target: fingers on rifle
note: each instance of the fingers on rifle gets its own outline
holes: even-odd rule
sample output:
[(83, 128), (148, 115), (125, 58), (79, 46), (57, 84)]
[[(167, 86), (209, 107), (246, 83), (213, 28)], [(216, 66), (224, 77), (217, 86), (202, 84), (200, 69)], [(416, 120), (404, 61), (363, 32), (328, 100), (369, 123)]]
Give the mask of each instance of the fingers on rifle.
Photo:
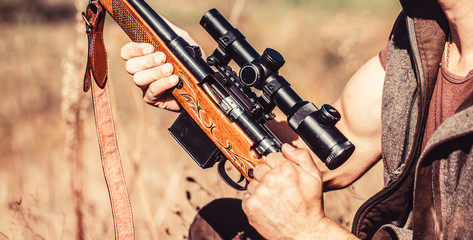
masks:
[(284, 157), (302, 167), (303, 170), (315, 176), (320, 175), (320, 171), (319, 170), (316, 166), (310, 153), (309, 150), (300, 148), (295, 148), (288, 144), (284, 144), (281, 149), (282, 153)]
[(155, 81), (148, 85), (148, 88), (144, 90), (144, 95), (143, 97), (145, 102), (149, 104), (154, 105), (161, 99), (162, 94), (167, 90), (175, 86), (177, 83), (179, 79), (176, 75), (173, 75), (166, 77), (159, 80), (160, 81)]
[[(149, 85), (157, 81), (157, 82), (161, 82), (162, 78), (170, 77), (174, 70), (173, 65), (169, 63), (166, 63), (159, 66), (152, 68), (143, 70), (135, 73), (133, 76), (135, 84), (141, 88), (144, 89), (148, 88)], [(174, 78), (171, 79), (174, 80)]]
[(257, 165), (253, 170), (254, 176), (254, 180), (249, 183), (247, 187), (247, 190), (249, 194), (252, 194), (259, 183), (267, 173), (271, 171), (271, 168), (266, 164), (259, 164), (261, 165)]
[(131, 58), (137, 57), (139, 56), (148, 55), (154, 52), (154, 48), (151, 44), (145, 43), (129, 42), (122, 47), (121, 52), (121, 56), (123, 60), (128, 60)]
[(247, 193), (249, 194), (253, 194), (255, 189), (259, 183), (258, 180), (256, 180), (256, 179), (252, 181), (248, 184), (247, 189)]
[(153, 68), (161, 65), (165, 63), (166, 61), (166, 56), (164, 53), (160, 52), (155, 52), (155, 53), (147, 55), (130, 58), (130, 59), (126, 61), (125, 67), (127, 72), (132, 75), (136, 74), (137, 72)]
[(266, 160), (266, 165), (270, 167), (271, 168), (275, 168), (283, 156), (281, 153), (277, 152), (278, 153), (272, 153), (267, 156), (265, 160)]
[(255, 179), (257, 179), (259, 181), (263, 178), (266, 173), (272, 169), (267, 165), (265, 164), (260, 164), (255, 167), (253, 171)]

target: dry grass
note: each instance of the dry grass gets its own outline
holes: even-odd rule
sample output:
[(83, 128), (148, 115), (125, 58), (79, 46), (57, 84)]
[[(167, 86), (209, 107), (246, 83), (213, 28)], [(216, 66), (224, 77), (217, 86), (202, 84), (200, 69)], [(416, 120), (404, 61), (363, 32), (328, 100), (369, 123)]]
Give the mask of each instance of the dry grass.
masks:
[[(85, 34), (77, 32), (75, 18), (56, 22), (40, 21), (20, 15), (22, 21), (0, 22), (0, 52), (2, 56), (0, 66), (1, 95), (3, 99), (0, 103), (0, 207), (0, 239), (113, 239), (113, 228), (107, 192), (102, 174), (89, 94), (84, 95), (80, 91), (85, 61), (84, 48)], [(333, 100), (341, 91), (347, 79), (363, 61), (375, 54), (383, 47), (397, 11), (371, 2), (383, 2), (388, 6), (398, 6), (388, 1), (352, 0), (346, 8), (342, 1), (266, 0), (253, 1), (237, 0), (183, 0), (177, 1), (162, 0), (150, 2), (162, 14), (191, 33), (208, 53), (216, 46), (198, 24), (201, 15), (212, 6), (234, 21), (255, 47), (260, 51), (267, 47), (275, 48), (285, 56), (287, 64), (281, 72), (303, 97), (319, 105)], [(110, 79), (122, 158), (133, 207), (137, 239), (185, 239), (188, 227), (198, 208), (217, 197), (239, 197), (242, 193), (233, 191), (220, 180), (215, 169), (201, 170), (184, 152), (166, 131), (177, 115), (146, 106), (141, 99), (141, 94), (124, 71), (118, 50), (128, 40), (118, 27), (108, 18), (106, 38), (111, 70)], [(355, 210), (363, 200), (381, 186), (381, 166), (377, 165), (367, 176), (346, 190), (328, 193), (325, 197), (327, 214), (345, 226), (349, 226)], [(65, 0), (49, 0), (47, 4), (72, 3)], [(0, 7), (6, 2), (13, 1), (0, 0)]]

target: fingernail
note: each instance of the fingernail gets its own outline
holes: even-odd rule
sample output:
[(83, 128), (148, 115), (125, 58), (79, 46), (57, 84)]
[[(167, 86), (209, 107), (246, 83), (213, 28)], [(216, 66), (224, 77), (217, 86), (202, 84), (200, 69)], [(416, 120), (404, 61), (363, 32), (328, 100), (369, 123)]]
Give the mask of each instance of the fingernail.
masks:
[(162, 73), (166, 75), (171, 74), (173, 70), (173, 68), (171, 64), (166, 64), (162, 66)]
[(179, 79), (176, 75), (171, 75), (169, 78), (169, 80), (170, 84), (174, 86), (175, 85), (178, 83)]
[(157, 54), (155, 58), (155, 60), (156, 64), (160, 64), (165, 62), (165, 58), (164, 54)]
[(290, 144), (285, 143), (283, 146), (285, 149), (285, 150), (290, 151), (291, 151), (291, 152), (295, 150), (295, 148)]
[(153, 47), (148, 47), (144, 49), (143, 48), (143, 53), (146, 55), (153, 53), (154, 49)]

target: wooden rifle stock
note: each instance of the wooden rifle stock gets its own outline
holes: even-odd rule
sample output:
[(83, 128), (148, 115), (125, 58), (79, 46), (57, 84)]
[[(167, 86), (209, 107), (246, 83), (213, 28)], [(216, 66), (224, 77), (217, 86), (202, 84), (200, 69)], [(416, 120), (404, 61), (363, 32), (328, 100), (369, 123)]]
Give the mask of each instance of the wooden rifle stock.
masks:
[[(178, 76), (181, 82), (177, 87), (172, 90), (173, 95), (193, 120), (205, 133), (208, 137), (237, 169), (247, 181), (253, 180), (252, 170), (256, 165), (265, 163), (264, 157), (254, 151), (254, 143), (240, 127), (234, 122), (229, 120), (227, 116), (223, 113), (203, 88), (202, 84), (207, 76), (206, 68), (210, 68), (201, 57), (198, 50), (189, 46), (190, 50), (186, 50), (189, 54), (187, 62), (180, 61), (177, 52), (172, 50), (172, 44), (177, 41), (183, 43), (181, 38), (173, 39), (175, 33), (172, 30), (160, 17), (155, 14), (143, 0), (99, 0), (99, 2), (126, 33), (132, 41), (149, 43), (153, 45), (155, 49), (165, 53), (168, 61), (174, 66), (174, 74)], [(185, 65), (198, 65), (200, 69), (190, 69)], [(152, 20), (153, 26), (149, 25)], [(246, 188), (246, 186), (239, 189), (241, 190)], [(149, 14), (151, 10), (152, 15)]]

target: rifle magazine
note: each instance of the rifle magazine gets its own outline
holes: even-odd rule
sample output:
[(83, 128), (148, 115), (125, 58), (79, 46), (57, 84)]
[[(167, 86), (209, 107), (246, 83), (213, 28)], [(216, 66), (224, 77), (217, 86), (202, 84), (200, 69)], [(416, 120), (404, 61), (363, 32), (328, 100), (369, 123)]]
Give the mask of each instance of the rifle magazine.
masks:
[(187, 112), (183, 111), (169, 129), (170, 133), (175, 139), (185, 150), (201, 168), (208, 168), (212, 167), (215, 163), (219, 161), (225, 157), (212, 141), (208, 137), (204, 132), (195, 122)]

